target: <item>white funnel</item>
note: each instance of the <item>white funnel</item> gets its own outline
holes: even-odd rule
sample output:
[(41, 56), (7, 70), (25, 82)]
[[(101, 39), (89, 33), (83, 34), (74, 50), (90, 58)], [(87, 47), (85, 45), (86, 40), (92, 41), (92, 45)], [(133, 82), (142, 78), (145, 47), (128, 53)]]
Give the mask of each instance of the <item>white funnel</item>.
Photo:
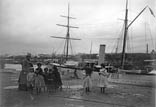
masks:
[(99, 55), (98, 65), (100, 65), (105, 62), (105, 45), (103, 43), (101, 46), (100, 44)]

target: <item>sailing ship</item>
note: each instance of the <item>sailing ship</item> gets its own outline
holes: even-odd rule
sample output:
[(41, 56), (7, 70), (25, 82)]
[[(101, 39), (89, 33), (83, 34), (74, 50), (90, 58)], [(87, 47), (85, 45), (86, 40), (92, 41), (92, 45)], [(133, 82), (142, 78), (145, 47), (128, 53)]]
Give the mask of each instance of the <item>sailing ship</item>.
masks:
[(75, 18), (70, 16), (70, 5), (68, 2), (68, 15), (67, 16), (61, 15), (61, 17), (67, 18), (67, 25), (57, 24), (55, 24), (62, 27), (66, 27), (67, 29), (66, 37), (51, 36), (52, 38), (65, 39), (65, 43), (63, 53), (63, 57), (61, 63), (62, 65), (60, 66), (67, 67), (74, 67), (78, 65), (78, 62), (72, 61), (69, 60), (69, 49), (70, 47), (72, 51), (71, 40), (82, 40), (78, 38), (74, 38), (70, 37), (70, 28), (79, 28), (75, 26), (71, 26), (70, 23), (70, 19), (77, 19)]
[[(120, 70), (126, 72), (130, 72), (141, 73), (141, 70), (125, 70), (125, 55), (126, 43), (128, 31), (129, 28), (135, 21), (145, 10), (147, 8), (149, 8), (150, 11), (153, 16), (154, 16), (154, 14), (150, 7), (148, 6), (147, 6), (135, 17), (133, 21), (131, 21), (128, 25), (128, 0), (126, 0), (126, 7), (125, 12), (124, 27), (124, 37), (122, 50), (121, 65)], [(50, 36), (53, 38), (65, 39), (64, 52), (64, 56), (63, 60), (64, 58), (63, 62), (66, 63), (68, 60), (69, 62), (69, 48), (70, 46), (68, 45), (71, 45), (71, 40), (80, 40), (82, 39), (75, 38), (71, 38), (70, 35), (70, 28), (77, 28), (79, 27), (71, 26), (70, 23), (70, 19), (77, 19), (75, 18), (70, 16), (70, 6), (68, 2), (68, 15), (66, 16), (61, 15), (61, 17), (67, 18), (67, 25), (57, 24), (59, 26), (66, 27), (67, 29), (66, 37), (64, 37)], [(90, 49), (90, 53), (91, 55), (91, 51)], [(67, 65), (69, 64), (64, 64)]]
[[(147, 6), (133, 19), (134, 20), (130, 22), (132, 23), (128, 24), (128, 0), (126, 0), (126, 8), (125, 12), (124, 27), (124, 34), (123, 47), (122, 52), (121, 63), (121, 67), (120, 71), (122, 72), (131, 73), (140, 73), (143, 71), (139, 70), (125, 70), (125, 55), (126, 51), (125, 53), (126, 46), (126, 43), (128, 31), (129, 28), (135, 21), (145, 10), (147, 7), (150, 11), (151, 13), (155, 18), (155, 16), (152, 10), (149, 6)], [(148, 47), (147, 48), (148, 50)]]

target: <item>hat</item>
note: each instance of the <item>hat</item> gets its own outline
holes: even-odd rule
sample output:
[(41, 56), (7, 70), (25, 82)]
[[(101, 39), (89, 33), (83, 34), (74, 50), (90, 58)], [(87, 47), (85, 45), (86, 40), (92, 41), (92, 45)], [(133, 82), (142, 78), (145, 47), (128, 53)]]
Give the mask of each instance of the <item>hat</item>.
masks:
[(102, 62), (101, 67), (105, 67), (105, 64), (103, 63)]
[(41, 66), (42, 65), (39, 61), (39, 63), (37, 63), (37, 66)]
[(102, 68), (99, 73), (105, 73), (105, 70), (107, 69), (103, 68)]

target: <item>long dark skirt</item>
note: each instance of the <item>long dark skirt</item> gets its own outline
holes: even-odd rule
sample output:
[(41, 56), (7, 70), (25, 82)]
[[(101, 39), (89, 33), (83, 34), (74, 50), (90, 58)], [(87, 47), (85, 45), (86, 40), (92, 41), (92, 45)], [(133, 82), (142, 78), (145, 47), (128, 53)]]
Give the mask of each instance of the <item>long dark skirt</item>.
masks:
[(26, 91), (28, 90), (27, 85), (28, 84), (19, 84), (18, 87), (19, 90)]
[(19, 84), (18, 89), (20, 90), (27, 91), (27, 80), (26, 76), (27, 78), (27, 73), (23, 71), (21, 71), (20, 74), (18, 82)]
[(52, 80), (48, 80), (46, 86), (47, 86), (47, 90), (50, 92), (56, 90), (56, 83)]

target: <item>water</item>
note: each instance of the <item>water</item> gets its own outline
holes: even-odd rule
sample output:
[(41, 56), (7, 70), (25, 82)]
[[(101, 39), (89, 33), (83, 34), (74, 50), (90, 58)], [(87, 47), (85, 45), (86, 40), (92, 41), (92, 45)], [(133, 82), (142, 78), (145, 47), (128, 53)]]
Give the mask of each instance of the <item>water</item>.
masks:
[(149, 72), (149, 74), (156, 74), (156, 70), (151, 70), (153, 71)]
[[(5, 69), (12, 69), (17, 71), (21, 71), (22, 69), (22, 65), (20, 64), (5, 64)], [(47, 66), (44, 65), (42, 65), (42, 69), (43, 69)], [(37, 65), (34, 65), (35, 70), (37, 67)]]
[(2, 88), (4, 89), (17, 89), (19, 87), (17, 86), (8, 86), (6, 87)]
[(21, 64), (5, 64), (5, 69), (15, 69), (17, 71), (21, 71), (22, 69), (22, 68)]
[[(111, 78), (107, 81), (118, 83), (126, 83), (131, 84), (152, 85), (154, 83), (155, 85), (155, 76), (145, 75), (128, 75), (124, 74), (123, 76), (122, 74), (122, 77), (118, 79), (113, 79)], [(20, 70), (21, 72), (22, 68), (21, 64), (5, 64), (5, 69), (7, 69), (2, 71), (7, 72), (19, 73)], [(73, 81), (73, 80), (68, 84), (70, 84), (70, 88), (75, 89), (81, 88), (82, 86), (78, 86), (81, 84), (82, 85), (82, 83), (84, 75), (83, 73), (85, 72), (82, 71), (78, 71), (77, 73), (80, 78), (81, 78), (80, 80), (76, 80), (76, 82)], [(97, 72), (95, 72), (92, 74), (92, 78), (91, 76), (93, 84), (96, 86), (98, 82), (98, 78), (99, 76)], [(61, 75), (63, 81), (65, 81), (63, 77), (67, 77), (66, 76), (70, 79), (70, 77), (68, 73), (65, 75)], [(65, 70), (61, 68), (60, 70), (60, 74)], [(12, 77), (13, 81), (17, 81), (17, 78), (13, 78)], [(71, 73), (71, 76), (75, 75), (74, 74), (73, 72), (69, 72)], [(109, 86), (109, 88), (113, 88), (115, 86)], [(45, 66), (45, 65), (43, 65), (42, 67), (44, 70)], [(38, 66), (34, 65), (34, 69), (35, 68)], [(18, 72), (15, 72), (16, 71)]]

